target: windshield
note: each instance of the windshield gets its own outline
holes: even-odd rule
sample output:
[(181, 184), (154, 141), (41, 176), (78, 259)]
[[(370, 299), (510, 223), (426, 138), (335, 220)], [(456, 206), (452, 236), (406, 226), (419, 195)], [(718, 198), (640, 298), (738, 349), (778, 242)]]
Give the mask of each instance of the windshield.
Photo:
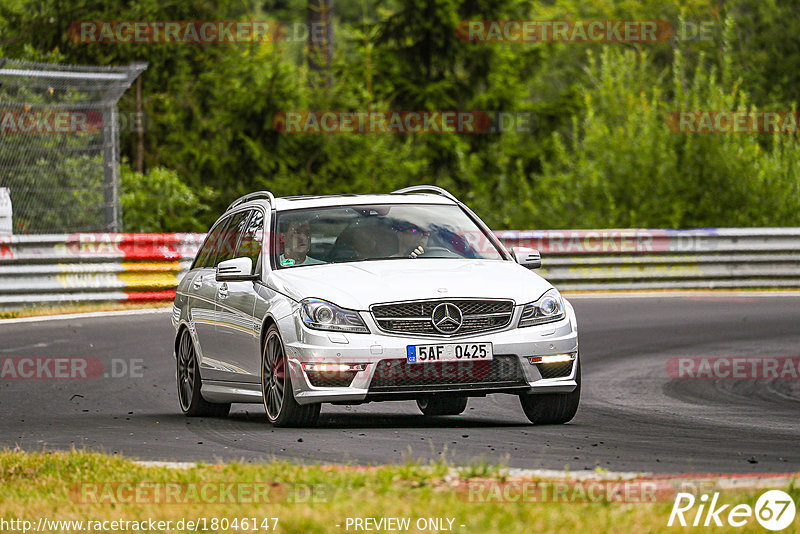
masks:
[(402, 204), (315, 208), (280, 212), (277, 217), (277, 237), (275, 265), (279, 268), (284, 268), (327, 263), (398, 259), (460, 258), (502, 260), (501, 253), (473, 221), (456, 205)]

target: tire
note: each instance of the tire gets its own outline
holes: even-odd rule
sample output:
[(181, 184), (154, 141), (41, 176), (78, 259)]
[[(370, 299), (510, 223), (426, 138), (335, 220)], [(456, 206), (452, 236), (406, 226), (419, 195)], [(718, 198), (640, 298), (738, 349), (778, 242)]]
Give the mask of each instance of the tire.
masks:
[(321, 403), (301, 405), (295, 400), (291, 383), (291, 373), (287, 372), (288, 366), (282, 340), (276, 325), (271, 325), (267, 332), (262, 352), (261, 378), (263, 402), (269, 423), (277, 427), (303, 427), (314, 426), (319, 418)]
[(456, 415), (463, 413), (466, 408), (468, 399), (467, 397), (427, 397), (422, 399), (417, 399), (417, 404), (422, 413), (427, 416), (433, 416)]
[(577, 387), (570, 393), (560, 394), (556, 393), (550, 394), (520, 394), (520, 400), (523, 410), (531, 423), (536, 424), (565, 424), (574, 418), (579, 406), (581, 389), (581, 373), (579, 360), (576, 360), (576, 377)]
[(207, 402), (201, 395), (202, 380), (197, 359), (197, 355), (192, 338), (188, 330), (184, 329), (179, 342), (176, 361), (177, 369), (177, 387), (179, 403), (182, 411), (188, 417), (224, 417), (229, 414), (231, 404), (218, 404)]

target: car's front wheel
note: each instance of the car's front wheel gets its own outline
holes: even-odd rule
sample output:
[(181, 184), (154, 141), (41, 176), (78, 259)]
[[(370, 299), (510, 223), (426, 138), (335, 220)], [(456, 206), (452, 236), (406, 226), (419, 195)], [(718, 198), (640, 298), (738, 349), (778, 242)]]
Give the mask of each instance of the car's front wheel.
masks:
[(579, 361), (576, 361), (576, 378), (577, 386), (572, 392), (559, 394), (520, 394), (520, 400), (523, 410), (532, 424), (563, 424), (572, 420), (576, 413), (580, 402), (581, 384), (581, 373)]
[(460, 415), (466, 409), (468, 397), (446, 397), (442, 398), (436, 397), (426, 397), (416, 401), (419, 408), (424, 415), (429, 416)]
[(231, 404), (216, 404), (208, 402), (202, 397), (201, 392), (202, 381), (194, 343), (188, 330), (184, 329), (179, 340), (177, 355), (177, 387), (180, 406), (184, 414), (191, 417), (224, 417), (229, 414)]
[(272, 425), (280, 427), (298, 427), (313, 426), (318, 420), (321, 406), (319, 403), (300, 405), (294, 398), (289, 367), (280, 334), (276, 326), (272, 324), (267, 332), (264, 344), (262, 358), (262, 390), (263, 400), (268, 420)]

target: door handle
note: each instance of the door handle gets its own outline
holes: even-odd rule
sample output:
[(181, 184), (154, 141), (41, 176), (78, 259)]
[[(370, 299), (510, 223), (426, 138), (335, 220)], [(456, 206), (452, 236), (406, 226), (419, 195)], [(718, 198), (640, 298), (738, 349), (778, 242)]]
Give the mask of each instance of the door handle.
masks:
[(228, 287), (226, 283), (223, 283), (219, 288), (219, 298), (224, 299), (228, 297)]
[(203, 276), (201, 275), (196, 277), (193, 281), (193, 288), (197, 290), (201, 289), (202, 285)]

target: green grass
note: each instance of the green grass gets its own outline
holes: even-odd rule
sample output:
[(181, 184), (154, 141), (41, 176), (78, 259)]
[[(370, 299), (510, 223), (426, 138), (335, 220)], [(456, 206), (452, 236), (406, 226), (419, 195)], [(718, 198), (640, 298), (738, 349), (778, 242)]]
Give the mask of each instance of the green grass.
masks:
[[(346, 530), (347, 518), (384, 517), (410, 518), (410, 532), (417, 532), (415, 523), (418, 518), (453, 518), (453, 532), (476, 533), (587, 532), (676, 532), (699, 529), (666, 527), (673, 498), (662, 498), (656, 502), (618, 503), (603, 498), (579, 502), (500, 502), (496, 499), (470, 499), (470, 484), (522, 483), (508, 480), (503, 470), (483, 464), (457, 469), (444, 462), (426, 464), (414, 463), (373, 467), (302, 465), (281, 461), (257, 464), (236, 463), (202, 464), (185, 469), (142, 466), (124, 458), (85, 452), (31, 453), (0, 451), (0, 519), (24, 519), (37, 523), (40, 517), (56, 520), (170, 520), (210, 518), (279, 518), (277, 532), (357, 532), (352, 526)], [(721, 502), (754, 504), (763, 490), (727, 491), (722, 491)], [(223, 505), (215, 502), (215, 491), (202, 497), (202, 488), (213, 489), (236, 483), (245, 493), (232, 492)], [(156, 494), (163, 501), (168, 493), (154, 490), (168, 486), (181, 489), (177, 498), (185, 503), (154, 502)], [(754, 519), (736, 532), (764, 532)], [(800, 489), (784, 488), (800, 503)], [(140, 489), (140, 499), (122, 503), (133, 495), (133, 488)], [(206, 532), (244, 532), (240, 529), (211, 529)], [(248, 490), (260, 487), (260, 498)], [(797, 522), (784, 532), (797, 531)]]

